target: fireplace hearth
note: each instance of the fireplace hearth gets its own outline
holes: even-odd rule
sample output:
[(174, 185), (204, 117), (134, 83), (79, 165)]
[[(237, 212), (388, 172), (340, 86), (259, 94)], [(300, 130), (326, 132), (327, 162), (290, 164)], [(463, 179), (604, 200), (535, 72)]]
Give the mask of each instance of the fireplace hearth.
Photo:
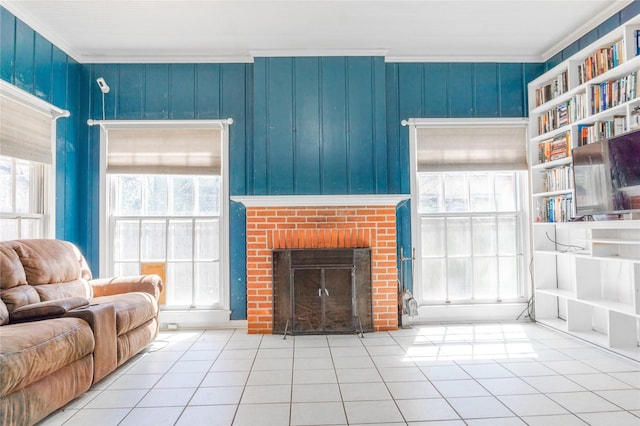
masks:
[(371, 249), (366, 248), (353, 249), (290, 249), (273, 251), (273, 334), (324, 334), (361, 333), (373, 331), (372, 308)]

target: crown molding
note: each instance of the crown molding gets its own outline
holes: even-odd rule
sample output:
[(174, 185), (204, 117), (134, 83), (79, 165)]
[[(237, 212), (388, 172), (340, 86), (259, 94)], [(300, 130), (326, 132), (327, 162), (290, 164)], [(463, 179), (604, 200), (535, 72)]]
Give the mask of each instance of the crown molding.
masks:
[(257, 49), (255, 50), (250, 50), (249, 53), (253, 58), (258, 57), (318, 57), (322, 56), (326, 57), (349, 56), (380, 56), (384, 57), (388, 54), (388, 49)]
[(452, 56), (419, 56), (421, 55), (411, 56), (406, 55), (404, 56), (385, 56), (385, 62), (390, 63), (471, 63), (516, 63), (541, 62), (543, 57), (537, 55), (509, 56)]
[(612, 4), (603, 10), (602, 12), (595, 16), (565, 37), (548, 50), (543, 53), (541, 58), (544, 63), (561, 51), (580, 38), (617, 13), (633, 2), (634, 0), (613, 1)]

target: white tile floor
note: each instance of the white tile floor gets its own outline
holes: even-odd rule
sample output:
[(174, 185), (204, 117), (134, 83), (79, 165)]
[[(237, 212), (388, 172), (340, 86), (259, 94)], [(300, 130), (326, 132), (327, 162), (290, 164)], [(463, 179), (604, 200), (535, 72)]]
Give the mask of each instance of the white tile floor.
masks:
[(248, 335), (245, 330), (211, 330), (162, 332), (154, 344), (76, 400), (43, 421), (41, 425), (190, 425), (278, 426), (285, 425), (498, 425), (640, 425), (640, 364), (614, 355), (535, 324), (505, 324), (417, 325), (410, 329), (366, 334), (363, 339), (352, 335), (302, 336)]

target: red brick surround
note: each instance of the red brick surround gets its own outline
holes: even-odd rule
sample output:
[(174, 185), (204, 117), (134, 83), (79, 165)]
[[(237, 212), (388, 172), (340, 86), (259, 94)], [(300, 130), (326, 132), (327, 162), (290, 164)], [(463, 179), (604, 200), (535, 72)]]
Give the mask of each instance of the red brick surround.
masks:
[(246, 213), (247, 265), (247, 305), (248, 333), (272, 333), (272, 250), (286, 248), (355, 248), (370, 247), (372, 255), (373, 313), (374, 331), (398, 329), (397, 306), (396, 220), (395, 204), (390, 206), (266, 207), (247, 207)]

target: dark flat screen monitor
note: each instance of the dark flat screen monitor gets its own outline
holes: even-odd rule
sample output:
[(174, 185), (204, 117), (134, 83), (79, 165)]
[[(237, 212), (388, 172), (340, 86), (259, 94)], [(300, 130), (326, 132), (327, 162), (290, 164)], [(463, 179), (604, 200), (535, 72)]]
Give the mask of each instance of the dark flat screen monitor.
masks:
[(635, 130), (609, 139), (579, 147), (572, 150), (576, 212), (577, 216), (628, 212), (640, 210), (640, 130)]

